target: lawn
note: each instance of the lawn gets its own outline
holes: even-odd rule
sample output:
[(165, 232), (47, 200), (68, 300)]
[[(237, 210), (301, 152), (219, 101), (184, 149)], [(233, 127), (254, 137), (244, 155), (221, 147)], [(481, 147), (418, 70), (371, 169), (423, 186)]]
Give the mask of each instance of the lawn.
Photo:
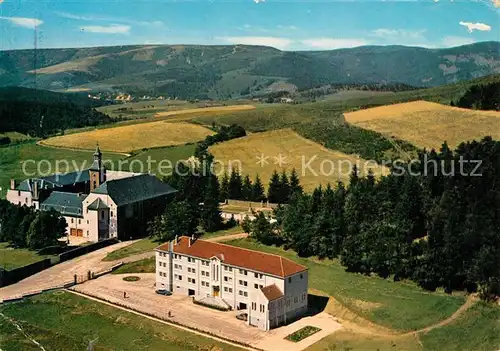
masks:
[(187, 123), (171, 123), (164, 121), (156, 121), (158, 122), (141, 123), (110, 128), (100, 129), (50, 138), (43, 141), (42, 144), (52, 146), (75, 149), (94, 150), (97, 143), (103, 151), (117, 152), (126, 153), (138, 150), (157, 147), (162, 147), (185, 144), (202, 140), (207, 136), (213, 134), (213, 131), (199, 125)]
[(336, 184), (339, 179), (343, 181), (348, 182), (352, 167), (356, 164), (363, 175), (371, 168), (377, 176), (382, 173), (383, 168), (373, 162), (365, 165), (365, 160), (358, 157), (327, 149), (321, 145), (301, 136), (289, 129), (284, 129), (254, 134), (215, 145), (208, 149), (226, 169), (233, 167), (240, 168), (240, 172), (253, 178), (257, 173), (266, 187), (274, 170), (280, 171), (285, 170), (291, 173), (292, 167), (296, 169), (302, 185), (304, 189), (309, 191), (321, 184), (326, 185), (327, 183)]
[(0, 243), (0, 267), (6, 270), (10, 270), (40, 261), (46, 258), (52, 258), (52, 256), (48, 256), (38, 255), (36, 251), (32, 251), (27, 249), (16, 249), (9, 247), (9, 243)]
[(113, 272), (113, 274), (120, 274), (141, 273), (156, 273), (156, 258), (154, 257), (149, 258), (134, 262), (125, 264)]
[[(77, 151), (45, 147), (37, 145), (33, 142), (5, 147), (0, 149), (0, 186), (2, 189), (0, 192), (0, 198), (4, 198), (9, 185), (9, 180), (12, 178), (20, 181), (38, 174), (42, 176), (50, 175), (58, 171), (62, 173), (79, 169), (89, 168), (92, 162), (93, 152), (87, 151)], [(108, 153), (103, 153), (103, 159), (107, 164), (116, 162), (124, 156)], [(59, 168), (56, 167), (59, 161)]]
[(500, 138), (500, 112), (469, 110), (423, 101), (414, 102), (378, 107), (344, 114), (346, 121), (359, 127), (375, 131), (389, 137), (394, 136), (400, 139), (405, 140), (417, 146), (422, 147), (439, 149), (445, 139), (452, 149), (462, 142), (481, 138), (489, 135), (496, 139)]
[(248, 239), (241, 239), (228, 242), (230, 244), (242, 247), (281, 255), (309, 267), (309, 288), (318, 290), (332, 296), (351, 311), (377, 324), (397, 330), (404, 331), (416, 330), (436, 323), (452, 315), (465, 301), (464, 296), (449, 296), (442, 293), (430, 293), (423, 290), (411, 283), (399, 282), (357, 274), (345, 272), (344, 268), (336, 261), (326, 260), (321, 261), (313, 258), (300, 258), (293, 252), (274, 247), (265, 246)]
[[(180, 351), (191, 350), (195, 351), (210, 350), (236, 351), (241, 349), (236, 347), (201, 336), (127, 312), (63, 291), (58, 291), (41, 295), (16, 303), (0, 306), (0, 349), (5, 351), (24, 350), (40, 350), (42, 346), (45, 350), (86, 350), (91, 340), (95, 340), (95, 350), (159, 350)], [(18, 324), (31, 340), (36, 340), (41, 346), (37, 346), (12, 324), (13, 322)]]
[(154, 116), (158, 118), (163, 118), (168, 117), (168, 119), (181, 120), (189, 119), (193, 117), (212, 115), (218, 115), (240, 111), (254, 110), (256, 107), (252, 105), (231, 105), (229, 106), (220, 106), (200, 108), (161, 112), (158, 113)]
[(500, 306), (479, 302), (468, 310), (460, 317), (449, 325), (434, 329), (427, 333), (418, 333), (418, 340), (414, 335), (400, 336), (370, 336), (366, 334), (360, 334), (350, 331), (338, 331), (324, 338), (305, 350), (308, 351), (341, 350), (372, 351), (376, 350), (383, 351), (397, 350), (414, 351), (490, 351), (498, 349), (500, 342)]
[(145, 238), (134, 243), (130, 245), (115, 251), (109, 253), (102, 261), (113, 261), (125, 258), (130, 256), (144, 253), (148, 252), (152, 252), (154, 248), (158, 247), (160, 244), (148, 238)]

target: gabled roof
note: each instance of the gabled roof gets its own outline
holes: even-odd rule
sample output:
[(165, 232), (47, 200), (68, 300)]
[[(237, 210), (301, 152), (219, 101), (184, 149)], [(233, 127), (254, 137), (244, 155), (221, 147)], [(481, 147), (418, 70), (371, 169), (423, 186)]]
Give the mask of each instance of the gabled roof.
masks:
[(99, 198), (98, 198), (90, 204), (87, 208), (87, 209), (92, 211), (96, 211), (100, 209), (108, 209), (109, 207)]
[(30, 192), (33, 191), (35, 181), (36, 182), (37, 182), (40, 190), (47, 189), (54, 189), (57, 185), (51, 182), (47, 181), (43, 179), (26, 179), (19, 184), (16, 189), (20, 191)]
[(78, 195), (80, 194), (53, 191), (50, 195), (41, 205), (41, 210), (47, 211), (54, 210), (66, 216), (77, 217), (82, 217), (83, 202), (87, 195)]
[(264, 295), (268, 301), (273, 301), (283, 296), (284, 296), (280, 289), (275, 285), (277, 284), (274, 284), (261, 288), (261, 290)]
[(147, 174), (139, 175), (127, 178), (111, 180), (107, 181), (92, 192), (94, 193), (107, 195), (119, 206), (147, 200), (166, 195), (175, 193), (178, 191), (167, 184), (160, 181), (157, 177)]
[(64, 186), (76, 184), (90, 181), (90, 177), (88, 169), (84, 169), (86, 170), (77, 171), (69, 173), (63, 174), (57, 174), (46, 177), (40, 178), (53, 183), (60, 186)]
[[(189, 237), (184, 236), (178, 239), (177, 245), (173, 245), (173, 252), (199, 258), (208, 260), (215, 256), (221, 259), (225, 264), (241, 268), (264, 273), (283, 278), (307, 270), (307, 267), (298, 264), (288, 259), (279, 256), (241, 248), (229, 245), (197, 239), (189, 245)], [(169, 251), (169, 242), (158, 247), (156, 250), (165, 251)]]

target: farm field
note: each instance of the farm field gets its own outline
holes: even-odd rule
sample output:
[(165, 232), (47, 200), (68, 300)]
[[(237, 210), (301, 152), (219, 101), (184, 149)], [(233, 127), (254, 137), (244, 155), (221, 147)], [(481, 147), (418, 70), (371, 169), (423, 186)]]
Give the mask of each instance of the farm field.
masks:
[[(18, 350), (41, 350), (29, 339), (36, 340), (45, 350), (86, 350), (90, 341), (95, 340), (95, 350), (156, 350), (183, 351), (190, 350), (194, 351), (207, 350), (235, 351), (242, 349), (161, 323), (87, 299), (65, 291), (58, 291), (51, 293), (47, 293), (19, 302), (6, 305), (0, 307), (0, 348), (5, 351)], [(13, 322), (18, 324), (24, 333), (14, 326)]]
[(9, 243), (0, 243), (0, 268), (4, 268), (6, 270), (10, 270), (30, 264), (42, 260), (46, 258), (50, 258), (51, 256), (38, 255), (35, 251), (33, 251), (26, 249), (16, 249), (9, 247)]
[[(225, 169), (229, 167), (240, 167), (241, 162), (241, 173), (250, 175), (251, 179), (258, 173), (264, 185), (267, 185), (274, 170), (280, 171), (285, 170), (290, 171), (295, 168), (305, 190), (311, 190), (320, 184), (335, 183), (339, 180), (348, 181), (352, 166), (359, 162), (361, 174), (366, 174), (369, 168), (373, 169), (376, 176), (382, 174), (385, 170), (381, 167), (373, 163), (363, 166), (364, 160), (352, 155), (348, 155), (341, 152), (326, 149), (321, 145), (302, 137), (289, 129), (285, 129), (253, 134), (209, 147), (210, 152), (223, 164)], [(261, 156), (265, 156), (265, 162), (259, 163)], [(282, 161), (279, 165), (280, 157)]]
[(194, 116), (213, 115), (217, 115), (226, 113), (230, 113), (240, 111), (254, 110), (256, 107), (252, 105), (232, 105), (228, 106), (220, 106), (200, 108), (188, 109), (172, 111), (160, 112), (154, 116), (158, 118), (172, 117), (172, 119), (178, 120), (177, 116), (184, 120), (185, 119), (189, 119)]
[(0, 133), (0, 138), (4, 137), (8, 137), (10, 138), (12, 142), (20, 142), (25, 141), (33, 139), (27, 135), (21, 133), (15, 132), (8, 132), (6, 133)]
[(101, 129), (75, 134), (54, 137), (43, 141), (42, 144), (51, 146), (75, 149), (93, 150), (98, 143), (102, 151), (120, 152), (124, 153), (142, 149), (166, 146), (179, 145), (202, 140), (207, 136), (213, 134), (212, 131), (199, 125), (187, 123), (170, 123), (163, 121), (143, 123), (112, 128)]
[(420, 147), (439, 149), (445, 139), (451, 148), (454, 148), (464, 141), (468, 141), (489, 135), (495, 138), (500, 138), (500, 112), (468, 110), (424, 101), (377, 107), (344, 114), (346, 121), (359, 127), (375, 131), (390, 137), (394, 136)]
[(450, 296), (440, 292), (430, 293), (423, 290), (412, 283), (400, 282), (395, 282), (381, 278), (349, 273), (335, 260), (319, 260), (315, 258), (299, 258), (294, 251), (286, 251), (280, 248), (262, 245), (250, 239), (241, 239), (227, 242), (228, 244), (246, 248), (281, 255), (309, 267), (309, 288), (316, 294), (325, 294), (330, 296), (340, 303), (330, 305), (327, 311), (337, 316), (355, 316), (354, 323), (360, 323), (358, 315), (370, 322), (375, 323), (385, 329), (389, 328), (394, 331), (405, 332), (421, 329), (439, 322), (452, 315), (465, 301), (464, 296)]
[[(90, 167), (93, 155), (93, 151), (81, 151), (69, 150), (40, 146), (32, 142), (1, 148), (0, 155), (0, 186), (2, 190), (0, 192), (0, 198), (5, 198), (6, 192), (9, 186), (10, 179), (14, 179), (20, 181), (33, 176), (37, 174), (42, 176), (55, 173), (58, 160), (60, 165), (59, 172), (63, 173), (77, 169), (82, 169)], [(104, 153), (102, 158), (108, 162), (116, 162), (124, 156), (111, 153)], [(69, 163), (67, 168), (65, 162)]]

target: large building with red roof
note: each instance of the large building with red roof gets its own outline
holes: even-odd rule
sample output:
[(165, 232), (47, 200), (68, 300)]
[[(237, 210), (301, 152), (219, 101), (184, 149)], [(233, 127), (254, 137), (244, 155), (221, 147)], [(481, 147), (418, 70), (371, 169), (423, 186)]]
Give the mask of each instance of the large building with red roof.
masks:
[(280, 256), (184, 236), (160, 246), (156, 250), (156, 288), (190, 296), (199, 299), (207, 298), (224, 304), (233, 309), (242, 310), (247, 313), (247, 324), (259, 327), (265, 331), (296, 319), (307, 312), (308, 271), (306, 267)]

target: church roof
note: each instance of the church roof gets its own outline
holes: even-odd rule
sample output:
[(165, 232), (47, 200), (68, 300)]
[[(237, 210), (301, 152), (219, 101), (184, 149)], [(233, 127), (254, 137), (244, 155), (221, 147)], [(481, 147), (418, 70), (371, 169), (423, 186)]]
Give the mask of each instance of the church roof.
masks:
[(66, 216), (77, 217), (82, 217), (83, 202), (87, 196), (79, 194), (63, 192), (53, 191), (45, 201), (41, 205), (41, 210), (45, 211), (54, 210)]
[(127, 178), (111, 180), (107, 181), (92, 192), (94, 193), (107, 195), (119, 206), (151, 199), (158, 197), (176, 193), (178, 191), (167, 184), (160, 181), (157, 177), (147, 174), (139, 175)]

